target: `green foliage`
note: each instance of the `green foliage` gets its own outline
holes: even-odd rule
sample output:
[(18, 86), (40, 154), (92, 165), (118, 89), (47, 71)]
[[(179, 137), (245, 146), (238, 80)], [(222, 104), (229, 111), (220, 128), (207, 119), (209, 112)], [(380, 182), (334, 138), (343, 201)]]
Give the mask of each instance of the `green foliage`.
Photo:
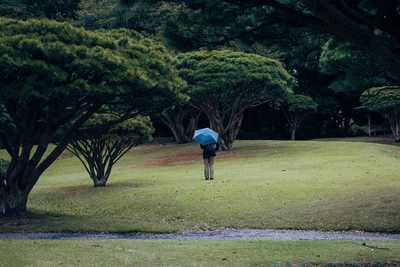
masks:
[(133, 29), (147, 35), (155, 36), (160, 39), (161, 37), (162, 28), (170, 15), (176, 12), (177, 6), (174, 4), (155, 1), (140, 0), (132, 1), (104, 0), (86, 0), (81, 3), (78, 19), (78, 23), (86, 28), (91, 29), (105, 28), (107, 29), (124, 28)]
[(7, 170), (9, 165), (9, 161), (2, 159), (0, 159), (0, 181), (2, 182), (4, 178), (5, 180)]
[(239, 101), (240, 108), (244, 108), (271, 101), (276, 101), (290, 91), (293, 83), (293, 79), (280, 62), (272, 59), (254, 54), (238, 52), (234, 52), (229, 50), (216, 50), (214, 51), (202, 51), (186, 53), (178, 56), (178, 68), (182, 76), (187, 82), (189, 86), (188, 90), (193, 102), (199, 105), (217, 102), (225, 109), (230, 109), (235, 99)]
[(152, 123), (149, 117), (139, 116), (133, 117), (125, 120), (114, 114), (108, 113), (101, 113), (95, 115), (83, 125), (83, 126), (73, 138), (67, 148), (71, 152), (81, 161), (93, 182), (95, 186), (105, 186), (111, 173), (113, 166), (134, 146), (141, 144), (150, 140), (154, 130)]
[(311, 97), (303, 95), (293, 94), (289, 94), (287, 98), (287, 107), (289, 112), (301, 112), (299, 113), (315, 112), (317, 109), (318, 105)]
[(243, 118), (243, 114), (246, 109), (265, 103), (276, 103), (282, 100), (291, 89), (294, 80), (290, 74), (286, 71), (280, 62), (269, 58), (254, 54), (240, 52), (236, 52), (229, 50), (216, 50), (212, 51), (201, 51), (185, 53), (178, 56), (178, 68), (181, 75), (188, 84), (187, 90), (192, 104), (204, 112), (207, 116), (213, 129), (217, 131), (220, 135), (222, 149), (226, 150), (230, 149), (239, 132)]
[(383, 116), (389, 123), (391, 131), (397, 142), (400, 141), (400, 86), (385, 86), (379, 87), (371, 88), (367, 90), (361, 95), (360, 99), (363, 105), (370, 110), (381, 113)]
[(359, 94), (362, 89), (378, 85), (387, 84), (388, 82), (382, 73), (382, 71), (370, 58), (368, 54), (364, 51), (356, 48), (351, 44), (347, 42), (340, 42), (335, 39), (330, 39), (324, 44), (320, 58), (320, 71), (324, 74), (334, 76), (335, 80), (328, 87), (335, 92), (342, 92), (346, 94)]
[(289, 94), (286, 99), (283, 105), (283, 109), (282, 110), (287, 120), (291, 134), (291, 139), (294, 140), (296, 139), (296, 131), (300, 126), (305, 117), (311, 113), (317, 110), (318, 105), (311, 97), (303, 95), (297, 94)]
[(31, 10), (41, 10), (47, 18), (75, 18), (78, 10), (79, 5), (82, 0), (23, 0), (28, 5)]
[(189, 7), (184, 6), (168, 18), (164, 27), (165, 35), (171, 46), (184, 51), (196, 49), (200, 47), (207, 47), (211, 49), (217, 45), (221, 45), (220, 40), (227, 36), (233, 35), (247, 26), (253, 26), (254, 23), (246, 13), (239, 17), (238, 16), (240, 8), (230, 4), (218, 1), (197, 1), (188, 3)]
[(384, 86), (382, 87), (377, 87), (371, 88), (367, 90), (362, 94), (360, 99), (363, 105), (372, 111), (380, 112), (384, 112), (396, 109), (400, 109), (400, 86)]
[(359, 65), (362, 61), (366, 60), (366, 57), (363, 57), (363, 54), (355, 54), (350, 43), (344, 42), (339, 42), (334, 39), (330, 39), (324, 44), (320, 60), (320, 68), (322, 73), (329, 74), (336, 74), (337, 72), (344, 71), (350, 67), (348, 66), (355, 65)]
[(37, 17), (45, 17), (53, 19), (60, 19), (75, 18), (80, 4), (81, 0), (2, 0), (0, 4), (0, 16), (4, 16), (22, 19)]
[[(152, 111), (175, 100), (183, 83), (177, 72), (174, 59), (162, 45), (154, 42), (133, 31), (121, 30), (89, 32), (66, 23), (47, 20), (15, 20), (0, 18), (0, 68), (2, 72), (0, 76), (0, 104), (4, 109), (2, 114), (14, 128), (12, 132), (5, 132), (3, 127), (0, 131), (0, 140), (12, 158), (13, 165), (3, 189), (11, 200), (19, 195), (24, 195), (19, 202), (0, 198), (0, 206), (5, 204), (6, 209), (0, 209), (0, 216), (12, 216), (26, 211), (26, 198), (42, 174), (58, 157), (65, 150), (73, 135), (91, 116), (102, 108), (111, 109), (117, 113), (130, 114), (139, 114)], [(60, 141), (52, 148), (48, 145), (56, 140), (57, 135)]]
[(78, 134), (79, 138), (85, 138), (89, 139), (94, 138), (100, 138), (105, 140), (116, 141), (121, 140), (136, 145), (144, 143), (151, 140), (152, 135), (154, 131), (150, 118), (146, 116), (137, 116), (121, 121), (120, 117), (114, 114), (96, 114), (83, 125)]
[[(150, 96), (155, 92), (171, 94), (176, 92), (178, 87), (182, 83), (172, 65), (174, 61), (162, 46), (144, 38), (139, 34), (126, 30), (117, 30), (109, 32), (88, 32), (65, 23), (60, 23), (43, 20), (17, 21), (5, 19), (0, 19), (0, 65), (3, 71), (0, 79), (2, 86), (0, 93), (0, 103), (11, 102), (18, 105), (23, 105), (36, 100), (35, 107), (38, 111), (51, 100), (61, 101), (62, 107), (74, 106), (77, 100), (83, 96), (90, 96), (94, 99), (100, 95), (133, 95), (139, 99), (133, 99), (134, 105), (145, 105), (161, 97), (156, 94), (155, 99)], [(43, 112), (48, 111), (43, 108)]]
[(352, 124), (350, 127), (349, 131), (351, 135), (356, 136), (364, 136), (368, 135), (368, 128), (365, 126), (361, 126), (357, 124)]
[(18, 18), (22, 18), (26, 17), (27, 13), (26, 6), (24, 5), (22, 0), (2, 0), (0, 3), (0, 16), (7, 16), (11, 17), (12, 16)]

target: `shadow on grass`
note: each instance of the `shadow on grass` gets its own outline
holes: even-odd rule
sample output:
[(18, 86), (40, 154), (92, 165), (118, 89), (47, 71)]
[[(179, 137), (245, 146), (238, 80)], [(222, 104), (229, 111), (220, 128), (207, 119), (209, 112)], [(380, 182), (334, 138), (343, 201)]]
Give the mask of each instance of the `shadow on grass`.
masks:
[(114, 182), (110, 181), (105, 187), (95, 187), (88, 182), (88, 184), (80, 185), (66, 186), (54, 188), (50, 191), (45, 190), (40, 190), (41, 199), (45, 199), (49, 197), (53, 197), (55, 195), (67, 197), (84, 197), (87, 195), (91, 195), (112, 193), (119, 190), (124, 189), (129, 189), (129, 190), (137, 188), (141, 188), (153, 185), (153, 181), (134, 180), (132, 181)]
[(17, 217), (4, 218), (0, 218), (0, 232), (20, 232), (41, 231), (51, 231), (52, 227), (57, 227), (63, 224), (66, 220), (71, 221), (79, 221), (79, 216), (64, 214), (65, 213), (47, 212), (31, 210), (24, 214)]

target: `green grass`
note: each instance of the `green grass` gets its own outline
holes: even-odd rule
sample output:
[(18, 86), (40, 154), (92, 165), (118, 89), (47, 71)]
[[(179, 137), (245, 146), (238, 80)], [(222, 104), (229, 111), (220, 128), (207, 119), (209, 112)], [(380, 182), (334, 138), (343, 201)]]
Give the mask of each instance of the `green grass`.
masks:
[[(368, 143), (308, 141), (297, 142), (275, 141), (242, 141), (236, 143), (233, 151), (219, 155), (216, 162), (216, 180), (208, 183), (202, 179), (202, 166), (199, 148), (193, 145), (152, 145), (142, 147), (129, 153), (114, 170), (109, 186), (105, 188), (94, 188), (79, 162), (68, 154), (56, 162), (41, 179), (30, 197), (29, 208), (35, 214), (19, 220), (1, 220), (0, 231), (135, 231), (166, 232), (209, 229), (225, 227), (244, 228), (274, 228), (340, 230), (354, 229), (371, 231), (400, 232), (400, 147)], [(172, 156), (175, 160), (165, 160)]]
[(400, 242), (367, 242), (367, 246), (363, 246), (361, 242), (339, 241), (294, 241), (290, 242), (276, 241), (147, 241), (125, 240), (110, 240), (96, 241), (92, 240), (76, 241), (71, 240), (53, 241), (28, 241), (2, 240), (0, 244), (0, 255), (1, 259), (0, 266), (14, 267), (29, 266), (145, 266), (246, 266), (287, 266), (292, 263), (291, 267), (306, 263), (359, 263), (351, 266), (362, 266), (366, 262), (389, 262), (399, 264)]

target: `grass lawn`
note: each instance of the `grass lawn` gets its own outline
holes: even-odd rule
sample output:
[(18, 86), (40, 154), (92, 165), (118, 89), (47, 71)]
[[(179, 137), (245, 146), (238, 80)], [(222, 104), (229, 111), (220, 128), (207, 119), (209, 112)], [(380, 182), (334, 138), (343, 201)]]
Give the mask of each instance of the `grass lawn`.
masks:
[[(348, 229), (389, 232), (400, 232), (400, 147), (373, 143), (325, 141), (241, 141), (236, 143), (233, 151), (219, 154), (216, 164), (216, 180), (208, 183), (202, 179), (202, 166), (200, 150), (196, 145), (154, 145), (144, 146), (130, 152), (114, 170), (109, 186), (105, 188), (93, 188), (81, 164), (69, 154), (65, 154), (46, 172), (30, 196), (29, 209), (35, 214), (19, 220), (0, 220), (0, 231), (137, 231), (166, 232), (210, 229), (223, 227), (244, 228), (266, 228), (344, 230)], [(121, 256), (124, 260), (129, 256)]]
[(364, 247), (361, 242), (339, 241), (295, 241), (291, 242), (273, 241), (157, 241), (111, 240), (96, 241), (92, 240), (78, 241), (71, 240), (53, 241), (24, 241), (2, 240), (0, 244), (0, 266), (14, 267), (29, 266), (146, 266), (272, 266), (301, 266), (305, 263), (359, 263), (345, 266), (364, 266), (365, 262), (385, 262), (391, 266), (400, 266), (400, 242), (368, 242)]

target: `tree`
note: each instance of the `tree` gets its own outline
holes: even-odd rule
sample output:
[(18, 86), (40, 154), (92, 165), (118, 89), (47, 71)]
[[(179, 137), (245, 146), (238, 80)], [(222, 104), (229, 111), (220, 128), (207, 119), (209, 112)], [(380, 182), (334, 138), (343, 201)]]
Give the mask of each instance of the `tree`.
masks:
[(188, 143), (192, 141), (192, 137), (197, 127), (201, 112), (191, 104), (187, 102), (188, 103), (179, 103), (168, 108), (161, 112), (160, 117), (161, 121), (170, 129), (174, 137), (175, 141), (179, 144)]
[(317, 110), (318, 105), (311, 97), (303, 95), (295, 94), (289, 94), (284, 104), (282, 109), (288, 122), (291, 135), (291, 140), (296, 140), (296, 131), (300, 126), (306, 116), (313, 112)]
[[(0, 78), (0, 95), (1, 117), (6, 118), (6, 127), (0, 127), (0, 139), (11, 158), (6, 177), (0, 181), (0, 216), (11, 216), (25, 212), (28, 196), (42, 174), (57, 158), (65, 149), (71, 137), (87, 120), (103, 106), (125, 104), (128, 108), (122, 112), (128, 114), (139, 114), (178, 94), (179, 86), (183, 82), (177, 74), (173, 57), (168, 54), (164, 47), (132, 31), (122, 30), (107, 32), (90, 32), (74, 27), (69, 24), (45, 20), (32, 20), (22, 21), (0, 18), (0, 64), (2, 71)], [(57, 135), (61, 141), (55, 147), (50, 149), (49, 144), (54, 141)]]
[(0, 16), (3, 16), (21, 19), (33, 18), (34, 17), (38, 18), (63, 19), (70, 19), (76, 17), (81, 0), (2, 0), (2, 3), (0, 3)]
[(375, 65), (364, 51), (354, 46), (350, 43), (331, 38), (323, 45), (319, 63), (321, 73), (328, 75), (334, 78), (329, 85), (329, 89), (337, 93), (342, 93), (359, 97), (363, 88), (373, 87), (382, 84), (386, 84), (389, 82), (383, 74), (383, 70), (379, 66)]
[(359, 104), (359, 99), (362, 92), (362, 88), (367, 88), (385, 85), (389, 85), (390, 83), (385, 76), (382, 68), (374, 63), (365, 51), (356, 47), (350, 43), (331, 38), (323, 46), (319, 62), (320, 72), (329, 77), (330, 81), (327, 88), (333, 93), (340, 105), (340, 115), (344, 131), (347, 134), (354, 116), (354, 110)]
[(167, 18), (177, 10), (177, 4), (143, 0), (128, 1), (108, 0), (102, 0), (100, 6), (98, 0), (86, 0), (81, 2), (78, 19), (78, 23), (86, 28), (91, 29), (105, 28), (109, 29), (122, 28), (132, 29), (138, 31), (147, 36), (148, 35), (160, 37), (162, 30), (161, 30), (164, 25)]
[[(301, 0), (297, 1), (293, 0), (249, 0), (245, 1), (241, 0), (224, 0), (220, 1), (204, 0), (191, 1), (181, 0), (170, 0), (168, 1), (183, 3), (194, 10), (204, 10), (212, 8), (214, 13), (221, 12), (218, 7), (228, 4), (239, 9), (241, 15), (233, 14), (239, 20), (243, 19), (243, 14), (252, 10), (259, 10), (260, 13), (269, 14), (265, 16), (253, 17), (254, 27), (246, 27), (243, 31), (235, 32), (238, 27), (232, 27), (230, 31), (225, 31), (220, 37), (220, 42), (226, 42), (238, 36), (242, 36), (257, 29), (257, 25), (261, 27), (265, 21), (269, 21), (271, 17), (280, 19), (282, 23), (290, 22), (292, 24), (296, 24), (305, 23), (309, 25), (334, 34), (341, 39), (348, 41), (359, 48), (364, 49), (375, 63), (381, 66), (387, 76), (397, 84), (400, 80), (400, 36), (397, 25), (400, 23), (400, 2), (396, 0), (379, 1), (377, 0), (344, 0), (338, 1), (316, 0)], [(220, 18), (230, 19), (226, 14)], [(273, 15), (269, 16), (272, 9)]]
[(88, 173), (95, 187), (102, 187), (106, 185), (111, 173), (113, 166), (130, 150), (134, 147), (145, 142), (149, 141), (154, 130), (151, 121), (148, 117), (138, 116), (119, 122), (120, 117), (113, 114), (95, 114), (92, 118), (88, 120), (74, 136), (66, 148), (77, 157), (82, 163), (85, 169)]
[(396, 142), (400, 142), (400, 90), (399, 86), (385, 86), (381, 87), (376, 87), (368, 89), (362, 94), (360, 99), (364, 107), (365, 107), (374, 112), (378, 112), (383, 115), (388, 122), (391, 130)]
[(356, 1), (352, 0), (335, 1), (315, 0), (300, 0), (315, 16), (323, 22), (329, 31), (335, 34), (339, 37), (350, 42), (357, 47), (364, 49), (375, 63), (380, 65), (388, 77), (395, 82), (400, 82), (400, 56), (399, 52), (400, 46), (400, 36), (397, 25), (400, 23), (400, 2), (396, 0), (381, 1), (369, 0), (360, 0)]
[(210, 126), (220, 134), (221, 140), (221, 148), (225, 150), (231, 149), (241, 127), (244, 111), (251, 107), (257, 106), (264, 103), (272, 103), (277, 101), (285, 95), (290, 89), (293, 83), (293, 79), (280, 62), (266, 57), (248, 53), (236, 52), (228, 50), (216, 50), (214, 51), (202, 51), (186, 53), (178, 56), (178, 68), (181, 75), (188, 83), (188, 94), (191, 98), (191, 103), (202, 111), (208, 118), (210, 122)]

